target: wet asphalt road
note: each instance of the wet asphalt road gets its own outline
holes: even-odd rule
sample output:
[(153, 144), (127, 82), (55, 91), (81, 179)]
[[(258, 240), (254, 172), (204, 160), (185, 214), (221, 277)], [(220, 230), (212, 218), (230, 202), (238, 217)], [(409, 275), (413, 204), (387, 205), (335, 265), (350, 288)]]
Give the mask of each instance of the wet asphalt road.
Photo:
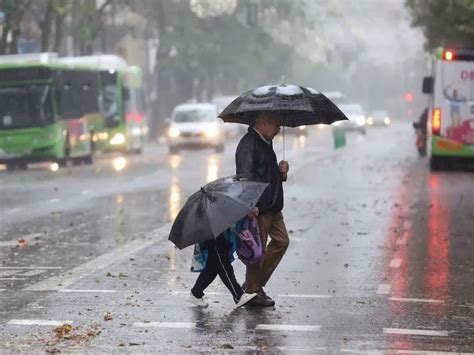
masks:
[[(350, 134), (345, 148), (334, 151), (330, 131), (314, 127), (306, 140), (286, 136), (285, 154), (290, 163), (290, 177), (285, 186), (285, 218), (290, 235), (290, 248), (267, 287), (267, 292), (277, 301), (274, 309), (243, 309), (232, 311), (233, 301), (219, 280), (214, 283), (207, 294), (211, 306), (203, 310), (192, 308), (184, 300), (197, 275), (188, 271), (191, 250), (177, 251), (167, 239), (171, 222), (188, 196), (206, 182), (234, 172), (235, 139), (229, 142), (224, 153), (216, 154), (210, 151), (184, 151), (179, 155), (168, 155), (164, 144), (151, 144), (143, 155), (126, 157), (126, 165), (116, 156), (102, 156), (91, 166), (72, 167), (51, 172), (42, 164), (20, 172), (0, 172), (0, 346), (7, 352), (75, 351), (140, 353), (145, 352), (184, 353), (208, 352), (227, 353), (371, 353), (474, 352), (474, 173), (464, 171), (429, 173), (426, 160), (416, 157), (413, 133), (409, 125), (396, 125), (388, 129), (371, 129), (366, 136)], [(57, 327), (67, 322), (74, 328), (68, 333), (54, 332)], [(242, 279), (244, 268), (237, 260), (234, 265), (238, 279)], [(278, 139), (274, 144), (281, 159), (282, 143)]]

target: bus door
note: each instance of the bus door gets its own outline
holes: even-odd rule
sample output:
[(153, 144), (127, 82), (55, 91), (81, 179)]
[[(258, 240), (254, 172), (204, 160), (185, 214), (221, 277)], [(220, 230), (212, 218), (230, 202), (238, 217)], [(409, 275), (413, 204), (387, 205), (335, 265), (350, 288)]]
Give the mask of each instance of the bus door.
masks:
[(442, 67), (442, 76), (440, 84), (441, 85), (439, 105), (435, 109), (440, 109), (439, 115), (441, 120), (439, 136), (440, 135), (454, 141), (467, 144), (474, 144), (474, 116), (472, 112), (472, 105), (473, 101), (472, 92), (472, 84), (474, 80), (474, 62), (454, 61), (445, 61), (441, 63)]

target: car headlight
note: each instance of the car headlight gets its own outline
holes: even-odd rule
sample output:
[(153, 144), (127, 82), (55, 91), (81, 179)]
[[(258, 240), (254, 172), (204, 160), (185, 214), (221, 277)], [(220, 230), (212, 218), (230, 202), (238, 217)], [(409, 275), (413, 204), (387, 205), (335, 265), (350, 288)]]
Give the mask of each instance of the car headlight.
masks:
[(334, 126), (338, 126), (342, 124), (342, 121), (337, 121), (331, 124)]
[(307, 127), (304, 125), (297, 127), (300, 129), (298, 130), (303, 130)]
[(389, 117), (385, 117), (384, 119), (384, 123), (387, 125), (388, 125), (392, 122), (391, 121)]
[(114, 135), (110, 141), (110, 144), (113, 145), (120, 145), (125, 143), (125, 138), (124, 134), (120, 133), (118, 133)]
[(373, 118), (372, 117), (368, 117), (367, 122), (368, 125), (372, 125), (373, 123)]
[(218, 136), (219, 132), (218, 128), (216, 125), (212, 125), (207, 127), (206, 128), (204, 132), (206, 137), (210, 138), (214, 138)]
[(356, 123), (360, 126), (361, 126), (365, 125), (366, 121), (365, 122), (365, 117), (361, 116), (362, 117), (358, 117), (356, 120)]
[(134, 127), (132, 130), (132, 135), (134, 136), (138, 136), (142, 134), (142, 129), (139, 127)]
[(180, 131), (179, 129), (175, 127), (171, 127), (168, 131), (168, 136), (171, 138), (176, 138), (180, 135)]

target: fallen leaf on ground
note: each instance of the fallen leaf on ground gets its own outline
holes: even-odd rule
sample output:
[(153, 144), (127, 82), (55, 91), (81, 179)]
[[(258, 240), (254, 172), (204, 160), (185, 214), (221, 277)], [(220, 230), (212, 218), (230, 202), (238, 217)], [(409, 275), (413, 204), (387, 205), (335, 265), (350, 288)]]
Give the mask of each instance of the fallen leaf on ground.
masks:
[(104, 321), (108, 321), (113, 320), (113, 318), (110, 313), (107, 313), (104, 317)]
[(69, 324), (65, 323), (59, 327), (55, 328), (54, 332), (55, 330), (56, 335), (58, 338), (62, 338), (72, 330), (74, 328)]
[(17, 241), (18, 243), (18, 247), (22, 248), (26, 247), (28, 243), (27, 240), (23, 239), (25, 238), (20, 237)]

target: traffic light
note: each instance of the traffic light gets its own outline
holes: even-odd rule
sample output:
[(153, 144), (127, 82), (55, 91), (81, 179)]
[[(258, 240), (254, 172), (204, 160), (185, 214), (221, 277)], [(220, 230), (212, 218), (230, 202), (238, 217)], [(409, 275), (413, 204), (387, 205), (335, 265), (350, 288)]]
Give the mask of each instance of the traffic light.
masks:
[(410, 92), (405, 92), (404, 97), (404, 98), (407, 103), (411, 103), (413, 100), (413, 94)]

